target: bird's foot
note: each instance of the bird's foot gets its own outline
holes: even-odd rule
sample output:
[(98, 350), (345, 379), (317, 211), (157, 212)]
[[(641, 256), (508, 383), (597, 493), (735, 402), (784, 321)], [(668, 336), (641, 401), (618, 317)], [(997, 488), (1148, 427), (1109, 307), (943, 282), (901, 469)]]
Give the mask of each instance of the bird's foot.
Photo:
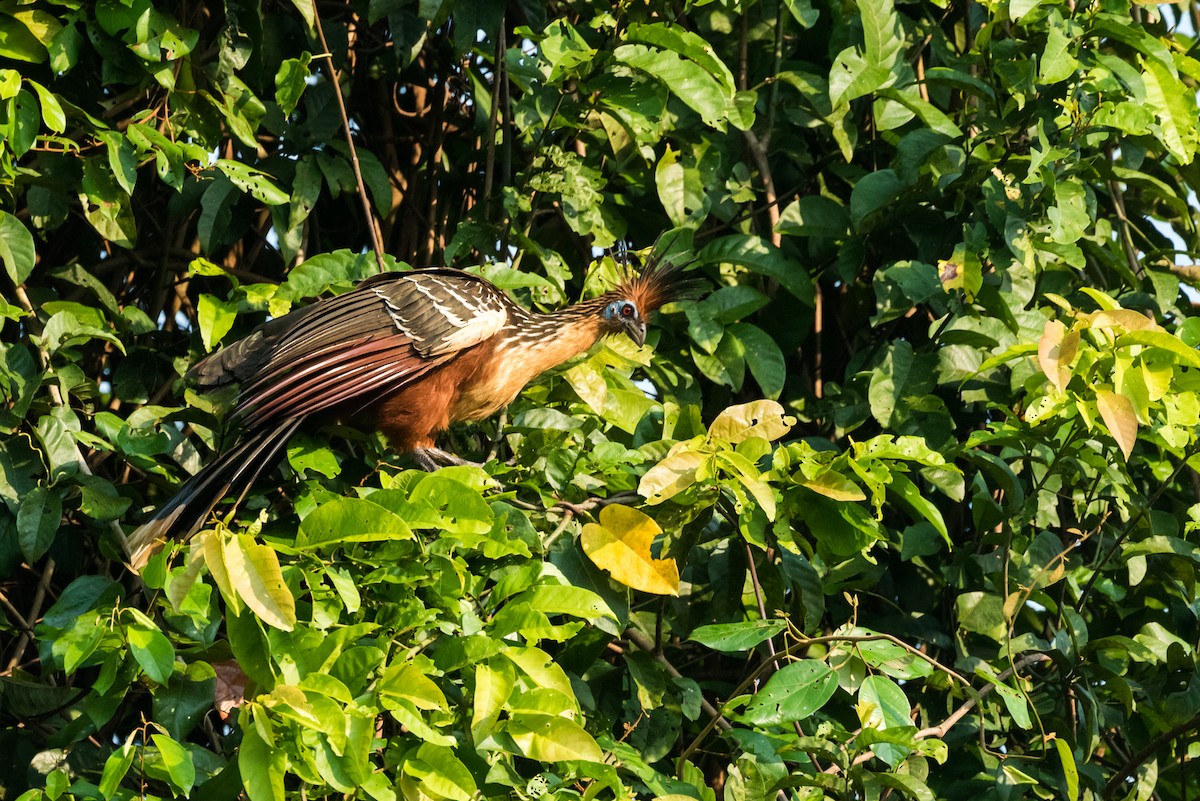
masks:
[(450, 466), (465, 466), (482, 467), (482, 464), (463, 459), (456, 455), (435, 447), (419, 448), (412, 451), (412, 456), (420, 467), (427, 472), (433, 472), (441, 467)]

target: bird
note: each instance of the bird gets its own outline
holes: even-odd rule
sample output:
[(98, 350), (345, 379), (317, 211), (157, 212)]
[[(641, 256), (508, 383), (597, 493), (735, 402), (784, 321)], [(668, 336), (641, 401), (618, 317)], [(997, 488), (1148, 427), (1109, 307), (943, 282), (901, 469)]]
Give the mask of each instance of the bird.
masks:
[(448, 267), (382, 273), (363, 280), (346, 293), (317, 301), (260, 325), (248, 335), (200, 360), (186, 375), (204, 392), (236, 382), (238, 395), (227, 424), (235, 434), (233, 444), (186, 481), (176, 494), (125, 540), (128, 563), (136, 574), (173, 537), (188, 539), (206, 524), (217, 505), (227, 496), (240, 503), (258, 477), (278, 462), (289, 438), (309, 419), (336, 419), (381, 431), (396, 452), (409, 452), (425, 470), (462, 460), (436, 448), (436, 435), (456, 422), (483, 420), (509, 404), (536, 377), (586, 351), (607, 335), (624, 334), (640, 347), (645, 343), (647, 316), (665, 304), (689, 294), (693, 282), (680, 280), (681, 262), (660, 261), (626, 275), (615, 289), (548, 314), (529, 311), (482, 277)]

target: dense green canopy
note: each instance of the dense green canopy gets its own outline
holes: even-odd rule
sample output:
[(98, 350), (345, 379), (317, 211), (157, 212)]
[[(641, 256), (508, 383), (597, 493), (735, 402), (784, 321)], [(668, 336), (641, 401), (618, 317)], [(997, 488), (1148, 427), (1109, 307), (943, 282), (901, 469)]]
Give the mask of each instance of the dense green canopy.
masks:
[[(730, 0), (626, 3), (435, 0), (30, 1), (0, 3), (0, 333), (0, 749), (0, 799), (250, 798), (474, 799), (1170, 799), (1196, 785), (1200, 707), (1196, 574), (1200, 556), (1200, 327), (1186, 283), (1197, 279), (1197, 6), (1063, 0)], [(687, 261), (709, 292), (657, 314), (645, 349), (615, 339), (534, 384), (498, 419), (452, 430), (443, 445), (482, 464), (423, 473), (372, 432), (331, 425), (296, 435), (283, 466), (233, 513), (135, 578), (123, 566), (120, 540), (217, 450), (232, 391), (200, 396), (181, 379), (192, 363), (260, 323), (384, 269), (444, 264), (481, 272), (530, 308), (551, 309), (599, 292), (647, 256)]]

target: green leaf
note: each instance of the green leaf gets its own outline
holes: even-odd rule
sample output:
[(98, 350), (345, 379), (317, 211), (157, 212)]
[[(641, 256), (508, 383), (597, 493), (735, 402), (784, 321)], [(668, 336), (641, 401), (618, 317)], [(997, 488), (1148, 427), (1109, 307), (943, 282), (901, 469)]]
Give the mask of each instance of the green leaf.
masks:
[(5, 211), (0, 211), (0, 261), (4, 262), (7, 273), (14, 284), (20, 285), (32, 274), (36, 261), (36, 256), (33, 238), (28, 229), (14, 216)]
[(251, 725), (244, 728), (237, 761), (239, 772), (247, 795), (251, 801), (284, 801), (284, 777), (286, 761), (286, 751), (273, 747), (264, 741), (257, 726)]
[(572, 760), (599, 762), (603, 760), (603, 753), (594, 739), (577, 723), (572, 720), (555, 715), (540, 715), (525, 713), (515, 713), (507, 727), (508, 733), (526, 758), (544, 762), (560, 762)]
[(844, 106), (851, 101), (891, 85), (895, 82), (896, 77), (888, 66), (871, 62), (865, 58), (853, 47), (848, 47), (837, 56), (830, 69), (828, 82), (830, 103), (835, 107)]
[(412, 531), (408, 524), (396, 514), (368, 499), (348, 498), (335, 498), (308, 514), (301, 522), (300, 533), (296, 543), (297, 547), (310, 548), (340, 543), (382, 541), (413, 538)]
[[(128, 772), (134, 761), (137, 752), (130, 742), (126, 742), (122, 747), (113, 751), (106, 760), (104, 766), (99, 784), (100, 795), (106, 798), (111, 798), (116, 792), (122, 780)], [(135, 735), (130, 734), (130, 740)]]
[(702, 248), (695, 258), (702, 264), (720, 265), (731, 264), (744, 267), (757, 274), (773, 279), (796, 298), (807, 305), (813, 305), (814, 291), (811, 277), (801, 264), (789, 258), (778, 248), (763, 238), (749, 235), (728, 235), (717, 239)]
[(1002, 600), (997, 596), (986, 592), (976, 591), (963, 593), (956, 598), (956, 608), (959, 625), (968, 631), (979, 633), (997, 641), (1002, 641), (1008, 625), (1004, 615)]
[(1178, 358), (1188, 366), (1200, 368), (1200, 351), (1187, 345), (1179, 338), (1163, 331), (1145, 330), (1135, 330), (1121, 334), (1117, 339), (1115, 344), (1117, 348), (1125, 348), (1131, 345), (1144, 345), (1163, 350)]
[(307, 85), (307, 81), (311, 73), (309, 66), (311, 62), (311, 54), (305, 52), (298, 58), (285, 59), (275, 75), (275, 82), (276, 100), (285, 116), (290, 116), (295, 109)]
[(638, 44), (625, 44), (617, 47), (612, 54), (619, 61), (666, 85), (672, 94), (698, 113), (706, 125), (723, 131), (728, 117), (727, 111), (732, 105), (733, 91), (731, 86), (724, 86), (704, 67), (674, 52), (660, 50)]
[(1078, 62), (1069, 52), (1072, 42), (1062, 30), (1062, 23), (1047, 25), (1047, 41), (1039, 65), (1039, 81), (1048, 85), (1052, 85), (1070, 77), (1078, 67)]
[(197, 315), (203, 343), (206, 351), (212, 351), (229, 331), (236, 321), (237, 309), (237, 303), (222, 301), (209, 294), (202, 294), (199, 299), (197, 309)]
[(62, 502), (60, 493), (44, 486), (38, 486), (22, 497), (17, 515), (17, 529), (21, 551), (26, 561), (31, 564), (39, 561), (52, 544), (59, 529), (62, 515)]
[(341, 473), (341, 465), (334, 451), (315, 438), (304, 433), (298, 433), (289, 440), (287, 448), (287, 459), (292, 468), (298, 471), (313, 471), (321, 474), (332, 479)]
[(168, 736), (156, 733), (151, 735), (151, 739), (161, 756), (171, 783), (180, 793), (185, 795), (190, 792), (195, 782), (196, 775), (195, 768), (191, 756), (187, 750), (177, 742)]
[(1183, 165), (1190, 164), (1195, 154), (1198, 140), (1197, 127), (1197, 107), (1195, 97), (1161, 61), (1151, 59), (1145, 62), (1142, 77), (1146, 90), (1146, 103), (1157, 117), (1159, 130), (1158, 138), (1170, 153)]
[(782, 392), (786, 375), (786, 366), (783, 354), (775, 340), (760, 328), (748, 323), (736, 323), (728, 327), (727, 334), (737, 338), (746, 352), (746, 363), (765, 397), (773, 399), (778, 398)]
[(469, 770), (454, 754), (450, 748), (429, 743), (424, 743), (417, 750), (414, 758), (406, 759), (403, 770), (419, 782), (423, 791), (431, 792), (438, 797), (462, 801), (471, 801), (477, 792), (477, 786)]
[(852, 191), (850, 201), (850, 211), (851, 223), (855, 230), (862, 232), (867, 231), (874, 227), (874, 219), (898, 198), (904, 187), (896, 173), (889, 168), (867, 174), (856, 183)]
[(406, 700), (416, 708), (426, 710), (448, 710), (449, 705), (445, 696), (439, 687), (413, 663), (391, 664), (382, 674), (377, 688), (380, 693), (394, 698)]
[[(901, 729), (912, 728), (911, 707), (902, 689), (892, 680), (885, 676), (874, 675), (866, 678), (859, 689), (858, 713), (863, 726), (884, 730), (896, 728)], [(893, 767), (900, 763), (911, 750), (907, 747), (885, 743), (877, 743), (873, 749), (878, 756)]]
[(739, 623), (706, 625), (693, 630), (689, 639), (714, 650), (729, 653), (737, 653), (750, 650), (784, 630), (787, 624), (785, 620), (754, 620)]
[(848, 234), (850, 222), (849, 214), (846, 208), (832, 199), (819, 195), (806, 195), (787, 206), (781, 214), (774, 230), (785, 235), (839, 239)]
[(35, 91), (39, 99), (41, 107), (42, 119), (48, 129), (54, 132), (63, 132), (66, 128), (66, 116), (58, 99), (45, 87), (35, 81), (26, 79), (26, 81)]
[(786, 665), (770, 677), (763, 689), (758, 692), (743, 715), (747, 722), (757, 726), (776, 726), (806, 719), (822, 708), (838, 688), (838, 674), (822, 662), (812, 659), (803, 659)]
[[(135, 622), (127, 628), (126, 633), (131, 653), (147, 676), (160, 685), (166, 685), (174, 672), (175, 652), (169, 640), (150, 620), (140, 613), (135, 613)], [(128, 610), (133, 614), (137, 610)]]
[(949, 535), (947, 527), (940, 510), (930, 501), (923, 496), (917, 486), (903, 473), (893, 472), (889, 489), (894, 492), (903, 505), (932, 524), (946, 543), (948, 548), (953, 548), (953, 543)]
[(263, 171), (242, 163), (225, 159), (218, 159), (215, 165), (230, 181), (242, 191), (250, 194), (262, 203), (273, 206), (286, 204), (289, 200), (289, 195), (273, 183), (272, 177)]
[(1065, 796), (1068, 801), (1077, 801), (1079, 797), (1079, 772), (1072, 748), (1066, 740), (1057, 736), (1054, 741), (1063, 771), (1065, 782)]
[(475, 682), (472, 698), (471, 736), (477, 742), (490, 734), (494, 729), (504, 708), (512, 694), (515, 684), (515, 673), (511, 664), (496, 659), (494, 663), (490, 662), (477, 665), (474, 674)]

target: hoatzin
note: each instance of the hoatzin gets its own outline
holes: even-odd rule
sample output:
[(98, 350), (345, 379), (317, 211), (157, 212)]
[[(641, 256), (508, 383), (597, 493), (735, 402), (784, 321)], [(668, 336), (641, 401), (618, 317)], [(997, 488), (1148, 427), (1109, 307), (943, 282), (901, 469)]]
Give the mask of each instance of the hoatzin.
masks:
[(192, 477), (153, 517), (129, 536), (126, 544), (132, 568), (139, 571), (169, 536), (190, 537), (204, 525), (216, 505), (227, 496), (240, 501), (257, 477), (276, 463), (289, 437), (310, 417), (341, 419), (382, 430), (395, 450), (411, 452), (426, 470), (451, 457), (433, 446), (435, 436), (456, 421), (483, 419), (510, 403), (531, 379), (590, 348), (605, 334), (624, 333), (640, 346), (645, 342), (647, 315), (684, 291), (674, 265), (657, 265), (626, 279), (619, 287), (600, 296), (549, 314), (529, 312), (483, 278), (447, 268), (386, 273), (364, 280), (348, 293), (314, 303), (261, 325), (249, 335), (198, 362), (189, 373), (203, 389), (238, 382), (240, 391), (229, 421), (240, 434), (235, 443)]

